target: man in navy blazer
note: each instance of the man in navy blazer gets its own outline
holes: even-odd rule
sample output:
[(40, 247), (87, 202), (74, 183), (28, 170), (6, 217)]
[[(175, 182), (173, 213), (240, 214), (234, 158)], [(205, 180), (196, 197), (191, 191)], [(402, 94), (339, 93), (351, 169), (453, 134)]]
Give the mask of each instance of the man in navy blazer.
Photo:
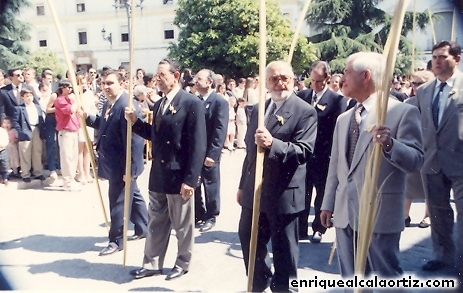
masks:
[[(297, 267), (299, 255), (298, 240), (298, 215), (305, 207), (305, 185), (306, 163), (313, 151), (316, 137), (317, 117), (315, 109), (297, 97), (293, 92), (294, 83), (293, 79), (294, 75), (290, 65), (282, 61), (273, 61), (266, 68), (266, 85), (271, 98), (266, 101), (265, 127), (258, 129), (258, 107), (253, 109), (245, 140), (247, 153), (243, 165), (241, 178), (237, 195), (237, 201), (242, 207), (239, 225), (239, 234), (246, 270), (248, 269), (254, 193), (257, 146), (262, 147), (264, 151), (263, 176), (255, 268), (252, 292), (262, 292), (270, 285), (272, 292), (288, 292), (290, 280), (297, 278)], [(270, 269), (270, 265), (266, 263), (267, 251), (267, 245), (270, 240), (272, 245), (274, 270), (273, 275)]]
[[(125, 173), (127, 136), (127, 122), (125, 118), (125, 108), (128, 104), (129, 100), (127, 93), (123, 90), (124, 78), (118, 71), (108, 70), (103, 73), (102, 78), (103, 89), (108, 100), (104, 104), (101, 116), (88, 116), (86, 121), (89, 126), (98, 129), (98, 135), (96, 147), (99, 155), (98, 164), (98, 176), (109, 180), (109, 195), (111, 226), (109, 233), (109, 245), (99, 252), (100, 256), (112, 254), (123, 249), (123, 227), (125, 183), (130, 182), (131, 208), (130, 219), (134, 224), (135, 234), (127, 239), (134, 240), (146, 237), (148, 214), (146, 204), (137, 185), (136, 179), (144, 170), (143, 152), (144, 140), (136, 134), (132, 134), (131, 163), (131, 178), (126, 178)], [(134, 101), (133, 105), (138, 114), (140, 114), (139, 104)]]
[(14, 117), (14, 108), (17, 106), (24, 106), (24, 101), (20, 97), (20, 93), (22, 89), (27, 89), (33, 92), (33, 102), (38, 105), (38, 99), (33, 88), (25, 83), (23, 75), (22, 70), (18, 68), (14, 68), (8, 70), (9, 79), (12, 80), (10, 84), (5, 86), (0, 89), (0, 123), (4, 117)]
[(341, 113), (342, 104), (344, 101), (343, 96), (331, 90), (328, 85), (331, 75), (330, 67), (328, 63), (324, 61), (315, 61), (310, 68), (311, 89), (299, 91), (297, 95), (316, 109), (318, 118), (317, 135), (314, 152), (312, 156), (307, 163), (306, 192), (306, 208), (301, 214), (299, 220), (299, 235), (301, 239), (308, 239), (308, 220), (313, 191), (314, 186), (316, 190), (316, 195), (314, 203), (315, 217), (312, 223), (312, 227), (313, 233), (311, 239), (312, 243), (319, 243), (326, 230), (322, 225), (320, 221), (320, 208), (323, 201), (323, 197), (330, 159), (330, 155), (333, 138), (333, 134), (337, 118)]
[(131, 271), (130, 274), (137, 279), (161, 274), (172, 228), (175, 230), (178, 241), (177, 257), (174, 266), (167, 276), (166, 280), (178, 278), (188, 272), (191, 259), (194, 240), (194, 199), (191, 198), (200, 182), (200, 176), (206, 153), (206, 129), (203, 103), (197, 97), (181, 89), (179, 85), (180, 71), (180, 66), (176, 61), (169, 59), (164, 59), (158, 65), (156, 76), (157, 84), (164, 97), (155, 103), (153, 109), (154, 116), (152, 125), (143, 121), (135, 116), (133, 111), (126, 109), (126, 117), (133, 123), (133, 131), (152, 142), (152, 162), (148, 189), (150, 196), (149, 222), (142, 267)]
[(214, 227), (216, 222), (216, 217), (220, 212), (220, 159), (227, 132), (229, 113), (228, 102), (222, 97), (214, 91), (215, 83), (214, 74), (211, 70), (203, 69), (198, 72), (195, 77), (196, 81), (196, 88), (204, 105), (207, 137), (207, 143), (206, 156), (201, 174), (201, 182), (204, 187), (204, 195), (205, 201), (203, 205), (201, 185), (196, 188), (195, 195), (195, 221), (201, 225), (200, 232), (204, 232), (208, 231)]

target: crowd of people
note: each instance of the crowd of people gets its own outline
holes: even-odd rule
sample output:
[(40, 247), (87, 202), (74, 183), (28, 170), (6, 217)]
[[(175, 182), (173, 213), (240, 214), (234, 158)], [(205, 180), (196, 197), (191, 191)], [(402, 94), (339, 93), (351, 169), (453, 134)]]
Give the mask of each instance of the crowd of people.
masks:
[[(99, 254), (105, 256), (123, 249), (123, 191), (125, 184), (131, 184), (131, 220), (136, 226), (129, 240), (146, 239), (142, 267), (130, 272), (135, 279), (161, 274), (171, 229), (175, 229), (178, 242), (177, 259), (166, 280), (175, 279), (188, 272), (192, 254), (194, 227), (205, 233), (214, 228), (220, 212), (220, 161), (222, 153), (242, 149), (246, 150), (236, 201), (242, 206), (238, 231), (246, 268), (248, 264), (251, 234), (257, 145), (264, 150), (262, 195), (253, 290), (289, 291), (290, 280), (297, 278), (298, 241), (306, 238), (315, 244), (320, 243), (327, 228), (335, 227), (337, 248), (341, 275), (347, 277), (354, 275), (355, 238), (359, 228), (359, 202), (369, 155), (375, 143), (382, 145), (382, 160), (378, 183), (380, 202), (368, 256), (367, 273), (396, 278), (402, 274), (398, 256), (401, 231), (412, 223), (409, 214), (413, 199), (425, 199), (427, 203), (419, 228), (431, 227), (434, 259), (423, 266), (424, 271), (437, 271), (447, 267), (455, 268), (461, 278), (463, 258), (462, 248), (455, 243), (463, 242), (463, 194), (462, 183), (463, 146), (461, 113), (463, 76), (457, 68), (461, 55), (461, 48), (456, 42), (442, 41), (434, 46), (429, 67), (407, 76), (395, 76), (391, 82), (391, 95), (385, 124), (367, 130), (367, 125), (374, 125), (376, 109), (376, 82), (384, 75), (385, 59), (378, 53), (357, 53), (348, 57), (344, 73), (332, 73), (328, 62), (318, 60), (311, 65), (306, 80), (295, 76), (290, 65), (282, 61), (271, 62), (266, 69), (265, 127), (258, 128), (258, 77), (227, 78), (206, 68), (195, 73), (170, 59), (161, 60), (154, 74), (138, 68), (132, 77), (122, 65), (118, 69), (104, 68), (98, 73), (93, 67), (86, 72), (77, 71), (78, 89), (73, 89), (68, 79), (54, 80), (50, 69), (45, 69), (37, 81), (34, 69), (9, 69), (6, 83), (0, 71), (0, 170), (2, 183), (7, 184), (10, 176), (20, 176), (25, 183), (35, 179), (45, 180), (43, 169), (48, 169), (50, 180), (56, 180), (60, 171), (64, 189), (74, 190), (94, 180), (90, 171), (90, 154), (85, 142), (89, 136), (98, 155), (98, 177), (109, 179), (111, 226), (108, 245)], [(149, 210), (135, 181), (143, 170), (144, 146), (149, 149), (145, 159), (152, 159), (149, 184)], [(133, 128), (131, 179), (125, 176), (126, 131), (129, 121)], [(450, 204), (452, 189), (457, 215), (457, 242), (453, 241), (454, 212)], [(134, 105), (127, 107), (129, 78), (133, 78)], [(270, 241), (273, 253), (273, 269), (266, 260)], [(312, 200), (315, 214), (310, 233), (308, 222)]]

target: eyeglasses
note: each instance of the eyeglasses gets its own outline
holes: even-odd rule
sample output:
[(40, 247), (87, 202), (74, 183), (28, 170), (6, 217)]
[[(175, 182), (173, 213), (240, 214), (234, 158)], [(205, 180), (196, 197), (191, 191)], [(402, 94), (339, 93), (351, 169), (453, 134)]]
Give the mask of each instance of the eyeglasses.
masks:
[[(167, 74), (166, 72), (162, 72), (155, 74), (155, 76), (153, 77), (157, 78), (161, 77), (164, 78), (168, 75)], [(168, 73), (173, 74), (172, 72), (168, 72)]]
[(20, 77), (24, 74), (20, 73), (16, 73), (18, 74), (14, 74), (12, 75), (16, 77)]
[(425, 83), (423, 82), (412, 82), (410, 83), (414, 86), (419, 86)]
[(293, 77), (284, 75), (275, 75), (277, 76), (272, 76), (267, 79), (272, 83), (276, 84), (277, 82), (281, 80), (282, 82), (282, 83), (286, 84), (293, 80)]

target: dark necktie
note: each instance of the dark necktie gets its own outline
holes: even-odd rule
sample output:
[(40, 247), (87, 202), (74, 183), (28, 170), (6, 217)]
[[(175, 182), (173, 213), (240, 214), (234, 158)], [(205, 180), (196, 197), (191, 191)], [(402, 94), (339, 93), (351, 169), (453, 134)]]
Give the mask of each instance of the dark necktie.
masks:
[(316, 94), (314, 94), (312, 104), (312, 106), (315, 106), (318, 100), (318, 98)]
[(434, 124), (436, 129), (438, 128), (439, 120), (439, 105), (440, 97), (442, 93), (445, 86), (446, 86), (446, 82), (444, 82), (440, 84), (439, 90), (434, 99), (432, 103), (432, 115)]
[(265, 116), (264, 126), (268, 126), (267, 125), (271, 117), (275, 112), (277, 105), (276, 107), (276, 103), (273, 103), (272, 106), (269, 111), (266, 117)]
[(113, 103), (108, 103), (107, 109), (106, 109), (104, 118), (106, 121), (109, 117), (109, 113), (112, 107), (113, 107)]
[(351, 120), (350, 127), (348, 142), (348, 147), (347, 158), (349, 167), (351, 166), (352, 160), (355, 152), (355, 148), (359, 137), (359, 125), (361, 121), (361, 114), (364, 110), (364, 106), (360, 103), (357, 108), (356, 108)]
[(159, 131), (160, 126), (161, 122), (161, 119), (163, 114), (163, 110), (167, 100), (167, 97), (163, 97), (160, 104), (159, 108), (155, 117), (155, 125), (156, 131)]
[(18, 104), (21, 104), (21, 99), (19, 86), (16, 86), (16, 99)]

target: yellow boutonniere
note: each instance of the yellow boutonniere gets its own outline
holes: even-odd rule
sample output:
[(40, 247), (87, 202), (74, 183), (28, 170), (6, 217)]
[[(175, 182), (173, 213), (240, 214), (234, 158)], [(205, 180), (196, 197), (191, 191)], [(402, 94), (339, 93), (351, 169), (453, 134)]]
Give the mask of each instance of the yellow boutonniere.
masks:
[(278, 115), (275, 115), (278, 121), (282, 126), (285, 122), (283, 117)]
[(171, 103), (169, 106), (169, 110), (172, 114), (176, 114), (177, 112), (177, 111), (173, 106)]
[(456, 93), (456, 91), (457, 90), (453, 89), (449, 92), (449, 95), (452, 95)]

